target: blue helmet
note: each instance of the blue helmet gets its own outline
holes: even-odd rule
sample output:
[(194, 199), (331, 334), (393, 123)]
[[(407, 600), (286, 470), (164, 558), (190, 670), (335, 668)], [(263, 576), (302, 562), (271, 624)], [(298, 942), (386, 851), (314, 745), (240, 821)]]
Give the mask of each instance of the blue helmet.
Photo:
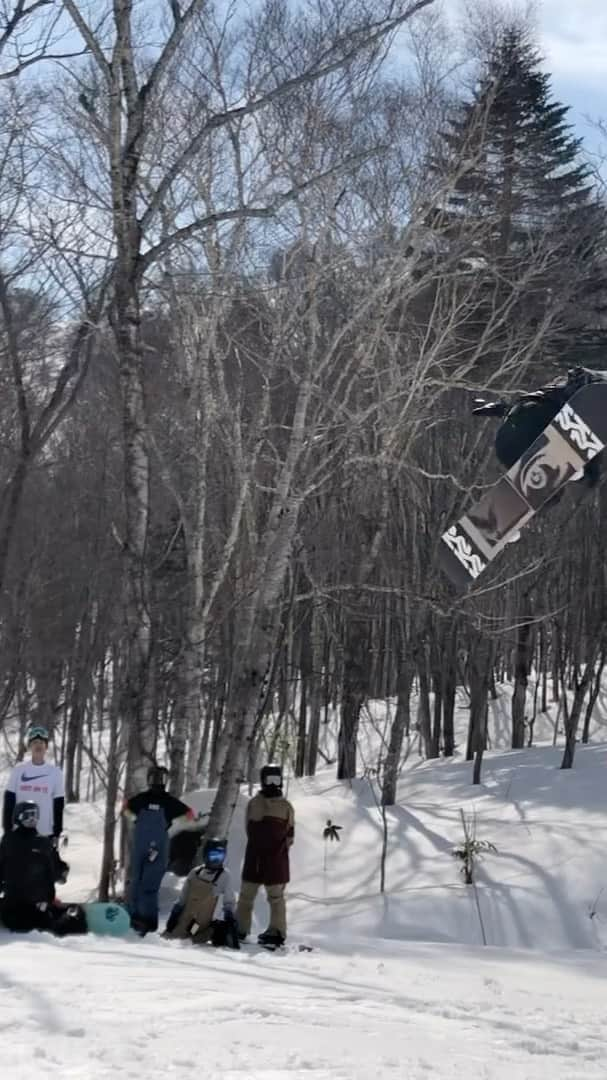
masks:
[(204, 842), (202, 857), (205, 868), (211, 870), (216, 870), (222, 868), (225, 862), (227, 851), (227, 840), (219, 838), (210, 838)]

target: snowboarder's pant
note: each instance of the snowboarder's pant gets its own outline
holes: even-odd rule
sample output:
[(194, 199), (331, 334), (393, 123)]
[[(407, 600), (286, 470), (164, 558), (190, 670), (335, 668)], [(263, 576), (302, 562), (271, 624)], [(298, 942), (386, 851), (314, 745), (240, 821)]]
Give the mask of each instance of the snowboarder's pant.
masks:
[[(277, 930), (286, 938), (287, 927), (286, 922), (285, 884), (265, 885), (266, 894), (270, 908), (270, 915), (269, 928)], [(239, 930), (246, 934), (250, 933), (253, 909), (255, 901), (260, 884), (242, 880), (237, 909), (237, 918)]]
[(207, 939), (211, 937), (211, 926), (217, 902), (212, 886), (208, 882), (192, 879), (187, 886), (186, 896), (182, 906), (173, 909), (173, 913), (178, 915), (174, 923), (170, 916), (164, 936), (175, 938), (186, 938), (191, 936), (193, 924), (197, 926), (196, 934), (201, 936), (201, 941), (206, 933)]
[(159, 903), (159, 891), (168, 862), (168, 838), (166, 835), (153, 844), (135, 841), (130, 868), (130, 881), (128, 905), (132, 919), (148, 930), (156, 930), (158, 925)]

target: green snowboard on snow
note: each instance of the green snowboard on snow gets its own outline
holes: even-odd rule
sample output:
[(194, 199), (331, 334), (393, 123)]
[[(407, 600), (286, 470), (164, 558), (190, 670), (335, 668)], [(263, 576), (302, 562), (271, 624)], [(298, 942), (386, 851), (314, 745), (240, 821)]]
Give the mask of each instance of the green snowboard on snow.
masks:
[(85, 913), (88, 931), (99, 935), (121, 937), (127, 934), (131, 925), (129, 913), (124, 906), (116, 903), (95, 902), (83, 905)]

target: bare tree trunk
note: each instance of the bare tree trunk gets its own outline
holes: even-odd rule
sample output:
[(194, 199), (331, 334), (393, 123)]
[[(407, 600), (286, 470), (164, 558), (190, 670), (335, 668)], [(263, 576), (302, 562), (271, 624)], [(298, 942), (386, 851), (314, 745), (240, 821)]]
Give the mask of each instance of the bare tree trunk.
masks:
[(364, 624), (354, 616), (348, 623), (343, 654), (343, 683), (339, 734), (338, 739), (338, 757), (337, 780), (355, 779), (357, 766), (357, 746), (360, 712), (366, 698), (368, 673), (366, 666), (367, 653)]
[(514, 687), (512, 699), (512, 749), (519, 749), (525, 746), (526, 700), (529, 674), (532, 652), (532, 645), (531, 620), (532, 614), (529, 593), (525, 592), (522, 598), (517, 633), (514, 662)]
[(114, 868), (116, 860), (115, 851), (116, 812), (117, 807), (120, 757), (120, 751), (118, 734), (120, 701), (118, 685), (120, 681), (118, 669), (119, 663), (118, 648), (114, 650), (113, 667), (113, 677), (114, 687), (109, 712), (109, 740), (107, 760), (107, 776), (106, 801), (104, 819), (103, 849), (99, 887), (99, 899), (106, 902), (109, 898), (114, 876)]
[(409, 736), (410, 728), (410, 698), (414, 672), (413, 667), (402, 658), (397, 691), (397, 707), (394, 719), (391, 726), (388, 748), (383, 773), (382, 796), (382, 805), (388, 806), (395, 805), (400, 762), (404, 737)]
[(307, 773), (310, 777), (315, 775), (318, 756), (323, 693), (323, 662), (325, 653), (324, 642), (324, 629), (322, 617), (322, 601), (315, 595), (312, 602), (312, 609), (310, 635), (311, 661), (311, 690), (310, 694), (308, 743), (307, 750)]
[(421, 646), (419, 652), (418, 672), (419, 684), (418, 725), (422, 740), (425, 756), (429, 758), (432, 752), (431, 714), (430, 699), (430, 682), (428, 670), (428, 663), (427, 650), (425, 646)]
[(574, 695), (570, 710), (565, 721), (565, 748), (561, 765), (561, 769), (571, 769), (574, 761), (578, 728), (583, 706), (584, 699), (593, 679), (598, 645), (594, 644), (587, 659), (584, 673), (581, 678), (575, 676), (575, 684)]

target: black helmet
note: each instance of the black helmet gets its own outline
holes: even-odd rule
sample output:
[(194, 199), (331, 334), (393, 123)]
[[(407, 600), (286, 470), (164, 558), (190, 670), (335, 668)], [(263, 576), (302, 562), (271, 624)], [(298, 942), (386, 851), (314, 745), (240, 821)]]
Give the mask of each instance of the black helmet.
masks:
[(225, 862), (227, 851), (227, 841), (222, 838), (209, 838), (204, 843), (202, 855), (203, 864), (207, 870), (216, 870), (222, 868)]
[(152, 788), (165, 788), (168, 780), (168, 770), (164, 767), (156, 765), (152, 765), (148, 770), (147, 777), (148, 786)]
[(270, 791), (275, 790), (277, 794), (282, 788), (283, 777), (281, 765), (270, 763), (263, 766), (260, 772), (260, 779), (262, 788)]
[(33, 801), (22, 801), (15, 805), (13, 813), (13, 827), (19, 827), (19, 826), (31, 829), (36, 829), (39, 821), (39, 807), (37, 803)]

